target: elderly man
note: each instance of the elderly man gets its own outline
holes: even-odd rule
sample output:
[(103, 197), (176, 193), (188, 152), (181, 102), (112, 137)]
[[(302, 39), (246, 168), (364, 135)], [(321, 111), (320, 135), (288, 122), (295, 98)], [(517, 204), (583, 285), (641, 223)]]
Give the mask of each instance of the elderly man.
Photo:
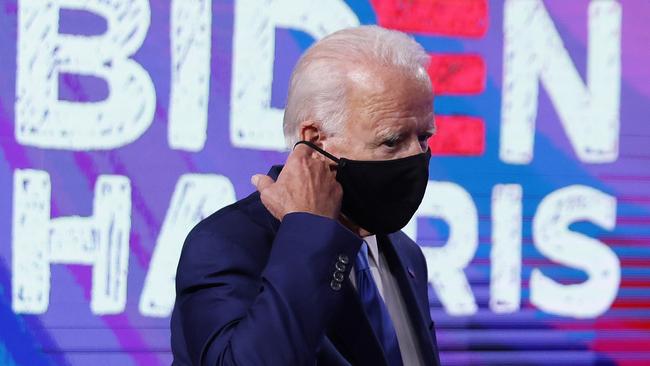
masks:
[(427, 141), (434, 131), (431, 84), (425, 70), (427, 55), (417, 43), (404, 34), (371, 26), (341, 30), (317, 42), (300, 59), (291, 78), (283, 129), (289, 146), (294, 148), (283, 167), (274, 166), (268, 174), (251, 177), (258, 191), (204, 219), (187, 235), (177, 273), (177, 299), (171, 322), (174, 365), (439, 365), (434, 328), (429, 312), (426, 263), (419, 247), (399, 230), (410, 220), (421, 201), (427, 184), (429, 155)]

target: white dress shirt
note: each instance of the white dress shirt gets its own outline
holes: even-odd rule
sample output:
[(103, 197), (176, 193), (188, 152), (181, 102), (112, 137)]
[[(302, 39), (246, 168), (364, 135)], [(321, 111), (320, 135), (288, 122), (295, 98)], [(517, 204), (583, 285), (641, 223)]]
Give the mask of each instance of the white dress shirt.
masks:
[[(420, 350), (418, 342), (402, 296), (396, 280), (389, 268), (384, 255), (379, 250), (376, 235), (363, 238), (368, 246), (368, 261), (371, 274), (375, 282), (381, 296), (384, 301), (396, 331), (397, 336), (403, 363), (406, 366), (425, 366)], [(350, 278), (353, 285), (356, 289), (356, 272), (352, 271)]]

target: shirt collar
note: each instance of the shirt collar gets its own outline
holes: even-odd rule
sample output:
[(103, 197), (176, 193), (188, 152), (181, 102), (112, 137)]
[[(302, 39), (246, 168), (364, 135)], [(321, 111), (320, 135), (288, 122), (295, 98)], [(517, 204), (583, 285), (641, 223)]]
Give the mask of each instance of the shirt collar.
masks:
[(369, 235), (371, 236), (364, 237), (363, 240), (367, 243), (369, 256), (370, 256), (374, 259), (376, 263), (378, 262), (379, 254), (378, 245), (376, 235)]

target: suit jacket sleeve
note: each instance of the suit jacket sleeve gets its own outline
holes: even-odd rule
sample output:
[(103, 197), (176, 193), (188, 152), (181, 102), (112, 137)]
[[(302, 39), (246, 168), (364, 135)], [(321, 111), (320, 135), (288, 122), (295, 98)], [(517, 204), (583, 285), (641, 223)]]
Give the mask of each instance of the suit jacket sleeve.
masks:
[[(292, 213), (285, 216), (273, 241), (267, 261), (260, 277), (250, 250), (256, 246), (241, 241), (258, 239), (243, 238), (226, 230), (192, 232), (187, 239), (182, 253), (177, 276), (177, 305), (190, 358), (195, 365), (300, 365), (313, 363), (316, 350), (334, 313), (338, 311), (342, 303), (342, 291), (337, 291), (330, 286), (339, 255), (347, 256), (350, 261), (344, 273), (346, 278), (352, 266), (351, 262), (359, 248), (361, 239), (339, 223), (331, 219), (306, 213)], [(268, 244), (260, 243), (261, 248)]]

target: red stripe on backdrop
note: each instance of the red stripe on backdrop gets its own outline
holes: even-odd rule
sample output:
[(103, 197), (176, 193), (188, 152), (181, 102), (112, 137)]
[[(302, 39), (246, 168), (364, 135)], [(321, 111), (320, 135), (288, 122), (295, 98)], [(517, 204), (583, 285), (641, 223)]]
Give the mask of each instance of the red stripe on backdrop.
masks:
[(627, 217), (623, 216), (619, 216), (616, 221), (618, 223), (616, 224), (634, 225), (650, 225), (650, 217), (628, 216)]
[(646, 267), (650, 268), (650, 258), (620, 258), (619, 256), (621, 266), (624, 267)]
[[(650, 291), (650, 279), (626, 278), (625, 277), (621, 279), (619, 288), (648, 288), (648, 291)], [(530, 281), (527, 279), (522, 279), (521, 286), (525, 289), (530, 289)]]
[(437, 133), (428, 140), (429, 146), (433, 155), (446, 155), (477, 156), (483, 154), (485, 149), (485, 128), (483, 119), (475, 117), (463, 116), (436, 116)]
[(627, 288), (646, 287), (650, 288), (650, 279), (642, 278), (631, 278), (623, 277), (621, 280), (620, 287), (623, 288)]
[(370, 0), (377, 16), (377, 23), (383, 27), (395, 29), (406, 32), (474, 38), (482, 37), (486, 33), (488, 26), (488, 0)]
[[(621, 267), (646, 267), (650, 268), (650, 259), (646, 258), (635, 258), (621, 257), (619, 254), (619, 259)], [(556, 265), (560, 267), (564, 267), (564, 265), (556, 264), (552, 260), (545, 258), (523, 258), (522, 261), (523, 265), (534, 267), (543, 266)], [(490, 265), (493, 261), (489, 258), (475, 258), (471, 260), (471, 264), (475, 264)]]
[(634, 203), (640, 204), (645, 203), (650, 203), (650, 196), (635, 196), (631, 195), (629, 196), (618, 196), (618, 198), (617, 198), (619, 202)]
[(628, 337), (618, 339), (613, 339), (609, 338), (603, 339), (595, 339), (592, 345), (592, 350), (600, 352), (641, 352), (650, 350), (650, 339), (636, 339)]
[(601, 241), (611, 246), (645, 246), (650, 245), (650, 237), (644, 236), (627, 237), (621, 236), (606, 236), (608, 237), (603, 237), (597, 238)]
[(627, 320), (607, 318), (602, 318), (595, 320), (577, 320), (555, 321), (550, 322), (554, 329), (575, 330), (650, 330), (650, 320), (646, 319), (636, 320)]
[(646, 299), (624, 299), (620, 298), (615, 300), (611, 307), (613, 309), (650, 309), (650, 302)]
[(430, 64), (427, 70), (433, 85), (434, 94), (459, 95), (464, 95), (479, 94), (485, 89), (486, 79), (486, 68), (485, 63), (482, 57), (478, 55), (436, 54), (430, 54)]
[[(648, 361), (644, 359), (632, 360), (622, 360), (618, 359), (620, 360), (616, 360), (616, 365), (619, 366), (648, 366)], [(618, 357), (618, 355), (611, 355), (614, 357)]]

